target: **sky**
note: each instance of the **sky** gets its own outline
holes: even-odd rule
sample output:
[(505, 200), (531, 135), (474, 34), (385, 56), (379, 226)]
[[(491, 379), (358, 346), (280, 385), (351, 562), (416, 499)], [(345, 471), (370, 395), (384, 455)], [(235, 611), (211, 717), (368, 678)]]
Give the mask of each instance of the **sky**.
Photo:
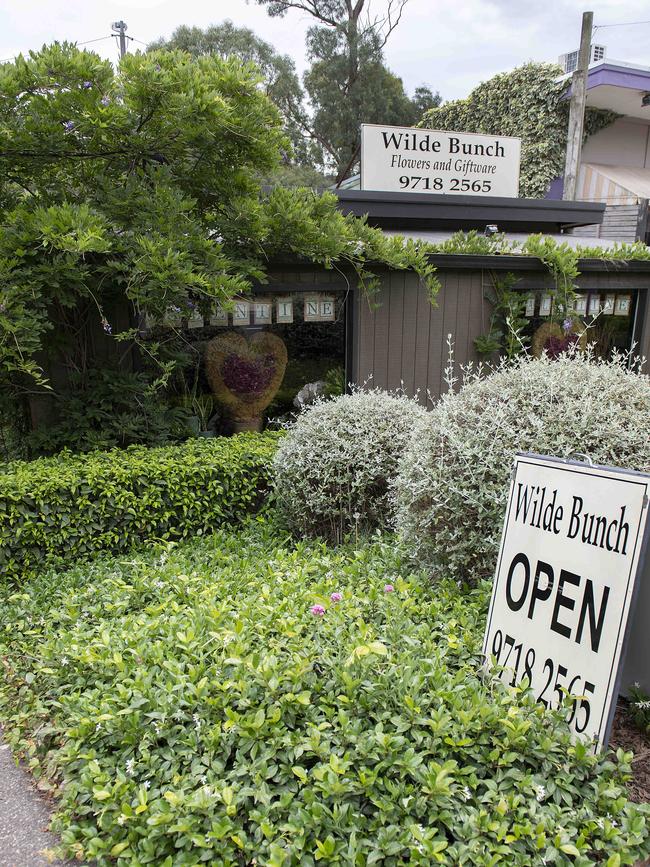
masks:
[[(446, 100), (465, 97), (478, 83), (527, 61), (555, 61), (560, 54), (578, 47), (583, 3), (572, 0), (456, 0), (409, 0), (400, 24), (391, 37), (385, 52), (388, 66), (401, 77), (409, 94), (420, 84), (428, 84)], [(293, 58), (299, 71), (305, 69), (304, 34), (311, 21), (302, 13), (293, 10), (283, 18), (271, 18), (252, 0), (115, 0), (0, 0), (0, 61), (55, 40), (65, 39), (79, 43), (109, 36), (111, 22), (122, 19), (128, 24), (129, 50), (145, 49), (145, 44), (161, 36), (168, 36), (181, 24), (204, 27), (230, 18), (238, 26), (246, 26)], [(609, 58), (650, 66), (650, 5), (647, 0), (595, 0), (588, 5), (594, 12), (595, 42), (606, 45)], [(118, 55), (115, 39), (105, 38), (86, 46), (115, 61)], [(379, 10), (385, 0), (370, 0)], [(603, 26), (633, 22), (632, 26)]]

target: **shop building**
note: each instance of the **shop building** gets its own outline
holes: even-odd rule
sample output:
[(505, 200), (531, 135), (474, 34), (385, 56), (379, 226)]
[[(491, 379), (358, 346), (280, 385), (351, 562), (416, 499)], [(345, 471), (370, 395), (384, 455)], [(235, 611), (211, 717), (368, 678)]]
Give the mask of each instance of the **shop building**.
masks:
[[(455, 360), (461, 364), (481, 361), (474, 341), (489, 330), (493, 310), (487, 298), (495, 282), (509, 273), (517, 276), (516, 288), (531, 299), (528, 309), (531, 336), (548, 317), (547, 300), (555, 286), (548, 270), (539, 259), (520, 255), (433, 254), (432, 258), (441, 287), (434, 304), (415, 273), (383, 269), (379, 289), (369, 300), (355, 284), (353, 275), (294, 263), (276, 263), (270, 272), (270, 282), (258, 290), (268, 298), (292, 297), (297, 321), (307, 300), (334, 299), (335, 318), (318, 326), (317, 354), (329, 359), (336, 357), (345, 362), (346, 381), (389, 389), (404, 388), (409, 395), (418, 394), (421, 400), (436, 399), (446, 388), (444, 374), (448, 353), (448, 335), (453, 340)], [(509, 240), (522, 242), (532, 233), (541, 233), (574, 246), (588, 241), (571, 233), (582, 227), (600, 225), (607, 206), (603, 203), (405, 193), (383, 193), (347, 189), (337, 192), (342, 212), (367, 216), (370, 223), (386, 232), (441, 243), (460, 230), (484, 233), (487, 227), (497, 227)], [(596, 351), (606, 356), (614, 349), (627, 350), (634, 346), (640, 355), (650, 356), (650, 261), (611, 262), (600, 259), (584, 259), (579, 262), (578, 288), (586, 322), (593, 321), (600, 307), (593, 339)], [(284, 335), (291, 360), (292, 346), (290, 335)], [(612, 241), (599, 240), (599, 247), (611, 247)]]

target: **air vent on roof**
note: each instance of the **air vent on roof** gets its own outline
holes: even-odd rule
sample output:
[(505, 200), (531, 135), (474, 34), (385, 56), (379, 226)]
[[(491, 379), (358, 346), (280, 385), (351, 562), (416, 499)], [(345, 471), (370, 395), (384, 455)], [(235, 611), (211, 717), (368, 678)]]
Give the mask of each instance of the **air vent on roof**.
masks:
[[(558, 60), (565, 73), (571, 73), (575, 71), (578, 64), (579, 52), (578, 50), (561, 55)], [(601, 45), (592, 45), (590, 51), (590, 64), (599, 62), (605, 59), (606, 53), (606, 47)]]

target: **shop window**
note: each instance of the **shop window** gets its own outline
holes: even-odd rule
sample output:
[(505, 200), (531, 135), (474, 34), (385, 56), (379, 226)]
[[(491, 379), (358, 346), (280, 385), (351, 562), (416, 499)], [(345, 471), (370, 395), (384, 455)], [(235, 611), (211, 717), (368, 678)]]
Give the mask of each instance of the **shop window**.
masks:
[(529, 322), (524, 332), (529, 339), (534, 354), (540, 354), (543, 349), (552, 354), (575, 342), (591, 346), (597, 357), (608, 358), (615, 351), (628, 351), (633, 343), (634, 318), (638, 297), (637, 290), (614, 291), (586, 290), (579, 291), (576, 300), (577, 318), (570, 329), (568, 321), (565, 326), (554, 306), (553, 292), (536, 291), (528, 293), (525, 315)]

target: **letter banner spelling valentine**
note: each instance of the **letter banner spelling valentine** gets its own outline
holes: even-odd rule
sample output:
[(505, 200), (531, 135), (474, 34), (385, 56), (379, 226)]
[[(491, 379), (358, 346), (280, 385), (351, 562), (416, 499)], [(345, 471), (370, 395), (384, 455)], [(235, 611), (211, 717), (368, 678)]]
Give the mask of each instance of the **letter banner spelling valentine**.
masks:
[(367, 124), (361, 125), (361, 191), (399, 191), (416, 193), (508, 197), (518, 197), (521, 140), (515, 137)]
[(500, 678), (510, 686), (528, 685), (536, 699), (548, 708), (565, 707), (567, 720), (575, 735), (592, 740), (597, 749), (607, 745), (616, 704), (628, 633), (648, 543), (650, 476), (631, 471), (529, 454), (516, 455), (482, 652), (487, 667), (495, 666)]

